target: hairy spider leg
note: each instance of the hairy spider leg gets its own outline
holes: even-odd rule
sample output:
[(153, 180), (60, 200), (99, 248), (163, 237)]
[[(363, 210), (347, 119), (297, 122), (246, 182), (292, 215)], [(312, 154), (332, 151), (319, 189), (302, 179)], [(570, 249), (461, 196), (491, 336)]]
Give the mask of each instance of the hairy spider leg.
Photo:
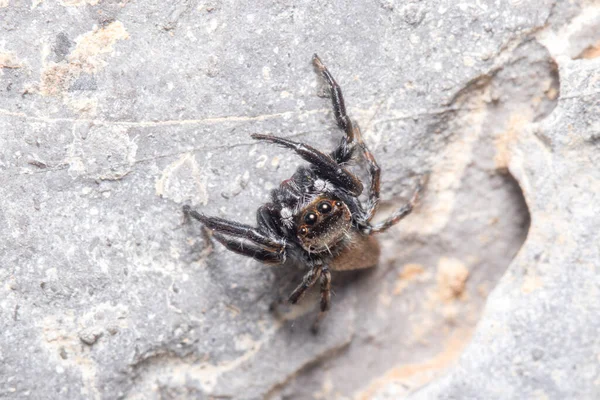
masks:
[(325, 79), (329, 86), (330, 90), (334, 114), (338, 127), (344, 130), (348, 139), (348, 143), (354, 141), (354, 132), (352, 123), (346, 112), (345, 104), (341, 89), (327, 68), (316, 53), (313, 56), (313, 64), (318, 73)]
[(213, 232), (213, 237), (228, 249), (236, 253), (253, 258), (264, 263), (271, 264), (283, 264), (286, 259), (286, 254), (283, 247), (277, 250), (276, 249), (262, 248), (253, 243), (245, 241), (242, 239), (233, 237), (229, 237), (217, 232)]
[(261, 231), (270, 233), (278, 237), (282, 237), (282, 233), (277, 223), (278, 216), (278, 212), (270, 202), (260, 207), (257, 212), (257, 222), (258, 226)]
[(352, 123), (346, 112), (345, 104), (341, 88), (318, 56), (319, 55), (313, 54), (313, 63), (316, 69), (329, 84), (334, 114), (338, 127), (346, 132), (346, 137), (343, 138), (338, 148), (332, 153), (332, 157), (339, 163), (347, 162), (351, 157), (356, 143), (359, 146), (366, 161), (370, 177), (369, 200), (368, 208), (366, 212), (366, 222), (370, 221), (374, 216), (378, 209), (380, 193), (380, 169), (373, 155), (369, 150), (362, 137), (362, 134), (358, 125)]
[(331, 274), (327, 267), (323, 267), (321, 270), (320, 285), (321, 294), (320, 305), (320, 312), (311, 329), (313, 333), (317, 333), (321, 321), (326, 315), (330, 307), (331, 287)]
[(323, 153), (308, 145), (296, 142), (275, 136), (254, 134), (253, 133), (252, 138), (278, 144), (284, 147), (292, 149), (306, 161), (317, 167), (319, 174), (324, 178), (329, 180), (333, 183), (345, 189), (354, 196), (359, 196), (363, 189), (363, 186), (359, 179), (350, 172), (344, 168), (328, 155)]
[(355, 129), (358, 146), (361, 148), (364, 159), (365, 157), (370, 178), (370, 185), (368, 195), (368, 203), (366, 213), (366, 221), (370, 222), (375, 215), (379, 207), (380, 195), (380, 182), (381, 170), (373, 154), (369, 150), (362, 137), (362, 134), (357, 124)]
[(292, 292), (288, 298), (288, 300), (291, 304), (295, 304), (302, 298), (306, 291), (314, 285), (320, 277), (322, 271), (320, 266), (313, 266), (303, 278), (302, 283)]
[(320, 308), (321, 312), (326, 312), (330, 309), (331, 277), (331, 273), (327, 267), (323, 267), (321, 270), (320, 287), (321, 291)]
[(392, 214), (389, 218), (382, 222), (374, 225), (372, 225), (366, 228), (368, 234), (379, 233), (384, 231), (388, 229), (399, 222), (405, 217), (411, 213), (420, 195), (426, 182), (427, 177), (421, 179), (416, 188), (410, 201)]
[(283, 243), (274, 240), (257, 231), (257, 229), (251, 226), (215, 217), (208, 217), (193, 210), (188, 206), (184, 206), (183, 212), (199, 221), (208, 228), (215, 231), (232, 236), (245, 238), (260, 245), (266, 246), (277, 250), (281, 250), (283, 246)]
[(313, 64), (316, 70), (327, 83), (329, 87), (332, 103), (334, 116), (336, 120), (338, 127), (343, 130), (346, 134), (342, 139), (338, 146), (330, 155), (337, 163), (342, 164), (348, 162), (352, 157), (354, 150), (354, 126), (346, 111), (345, 104), (341, 88), (337, 83), (327, 68), (318, 56), (314, 53), (313, 58)]
[[(354, 148), (354, 143), (359, 146), (366, 161), (370, 177), (369, 198), (369, 203), (367, 207), (365, 222), (370, 222), (375, 215), (378, 209), (380, 196), (380, 179), (381, 171), (373, 155), (369, 150), (363, 139), (359, 126), (352, 123), (346, 112), (345, 104), (341, 88), (337, 83), (327, 68), (317, 54), (313, 54), (313, 63), (316, 69), (328, 83), (330, 88), (332, 102), (334, 115), (339, 128), (344, 130), (346, 134), (337, 149), (332, 152), (331, 156), (339, 163), (345, 163), (351, 158)], [(367, 226), (366, 230), (370, 233), (375, 233), (384, 231), (397, 223), (411, 212), (420, 192), (421, 192), (423, 184), (421, 183), (418, 187), (410, 202), (395, 212), (392, 216), (382, 223), (371, 226)]]

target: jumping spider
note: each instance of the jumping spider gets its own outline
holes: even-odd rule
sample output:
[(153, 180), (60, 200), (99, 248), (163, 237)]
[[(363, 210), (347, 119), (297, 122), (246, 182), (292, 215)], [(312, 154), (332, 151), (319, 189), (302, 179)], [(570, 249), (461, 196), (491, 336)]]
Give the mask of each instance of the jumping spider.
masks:
[[(314, 328), (330, 307), (331, 271), (360, 269), (375, 266), (380, 252), (378, 243), (372, 235), (386, 230), (397, 223), (411, 212), (423, 185), (423, 180), (419, 183), (410, 202), (399, 209), (383, 222), (372, 224), (372, 220), (378, 209), (380, 193), (380, 169), (374, 157), (364, 142), (358, 125), (350, 120), (346, 112), (341, 89), (319, 57), (315, 54), (312, 61), (316, 70), (328, 84), (332, 100), (333, 112), (338, 126), (345, 134), (337, 148), (328, 155), (308, 145), (275, 136), (254, 134), (252, 138), (280, 145), (294, 151), (307, 162), (309, 166), (300, 166), (290, 179), (283, 181), (278, 188), (271, 191), (271, 201), (257, 210), (257, 227), (201, 214), (187, 206), (183, 208), (184, 213), (196, 219), (213, 231), (213, 237), (231, 251), (253, 258), (267, 264), (280, 265), (289, 260), (308, 268), (302, 282), (289, 296), (289, 303), (296, 304), (307, 290), (319, 281), (321, 294), (319, 316)], [(365, 158), (370, 178), (367, 204), (362, 204), (358, 197), (363, 191), (363, 183), (346, 168), (357, 150)]]

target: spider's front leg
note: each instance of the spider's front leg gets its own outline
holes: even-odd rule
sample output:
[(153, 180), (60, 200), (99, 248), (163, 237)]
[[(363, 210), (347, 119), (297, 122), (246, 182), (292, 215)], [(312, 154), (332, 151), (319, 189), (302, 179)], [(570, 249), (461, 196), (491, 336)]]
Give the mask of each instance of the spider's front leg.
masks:
[(316, 53), (313, 56), (313, 64), (316, 70), (325, 80), (329, 86), (334, 114), (338, 127), (344, 130), (349, 142), (353, 141), (354, 132), (352, 123), (346, 112), (345, 103), (341, 89), (327, 68)]
[(320, 281), (320, 289), (321, 293), (320, 304), (320, 311), (318, 316), (311, 329), (315, 333), (317, 332), (319, 323), (325, 316), (330, 307), (331, 287), (331, 274), (327, 266), (313, 266), (305, 276), (304, 275), (303, 281), (292, 293), (289, 297), (289, 302), (295, 304), (302, 298), (306, 291)]
[(247, 225), (215, 217), (208, 217), (195, 211), (186, 205), (183, 209), (184, 214), (193, 218), (199, 221), (205, 226), (213, 231), (213, 237), (228, 249), (239, 254), (251, 257), (259, 261), (270, 264), (283, 264), (286, 259), (286, 250), (284, 241), (274, 239), (264, 234), (255, 228)]
[(376, 212), (379, 204), (380, 182), (380, 169), (373, 155), (368, 149), (364, 141), (358, 124), (352, 122), (348, 115), (347, 116), (342, 90), (320, 58), (315, 54), (313, 57), (313, 63), (317, 72), (319, 72), (328, 84), (330, 89), (333, 111), (338, 127), (343, 130), (346, 134), (338, 148), (332, 152), (331, 156), (335, 159), (337, 163), (344, 163), (349, 161), (353, 153), (356, 146), (360, 148), (367, 163), (370, 176), (369, 201), (369, 207), (367, 211), (367, 221), (370, 221)]
[(320, 312), (311, 329), (313, 333), (317, 333), (319, 325), (322, 320), (326, 315), (330, 307), (331, 287), (331, 274), (327, 267), (323, 267), (322, 270), (320, 282), (321, 297), (320, 302)]
[(321, 276), (322, 270), (320, 266), (313, 266), (304, 277), (302, 282), (290, 295), (288, 300), (291, 304), (295, 304), (303, 297), (307, 290), (311, 288), (317, 281)]
[(336, 160), (337, 163), (342, 164), (348, 162), (351, 158), (354, 150), (355, 132), (354, 126), (346, 111), (344, 99), (341, 88), (331, 74), (327, 68), (318, 56), (314, 53), (313, 58), (313, 64), (318, 74), (325, 80), (329, 87), (334, 116), (338, 127), (346, 133), (339, 146), (331, 153), (331, 157)]
[(309, 288), (311, 288), (320, 278), (321, 286), (321, 295), (320, 306), (321, 312), (329, 311), (330, 305), (331, 274), (327, 266), (318, 266), (312, 268), (304, 277), (302, 283), (293, 291), (288, 300), (292, 304), (296, 304)]
[(351, 158), (356, 147), (360, 148), (362, 154), (366, 161), (370, 178), (370, 184), (368, 196), (368, 203), (362, 228), (365, 233), (370, 234), (384, 231), (397, 223), (411, 212), (413, 207), (416, 202), (424, 184), (424, 179), (418, 186), (410, 202), (398, 210), (389, 219), (372, 227), (369, 223), (375, 215), (378, 209), (380, 197), (380, 180), (381, 170), (372, 154), (364, 141), (358, 124), (352, 122), (346, 111), (342, 90), (320, 58), (315, 54), (312, 59), (315, 68), (329, 85), (334, 115), (339, 128), (344, 130), (346, 134), (338, 148), (331, 153), (331, 157), (339, 164), (347, 163)]
[(269, 135), (253, 134), (250, 136), (255, 139), (274, 143), (293, 150), (304, 159), (316, 167), (323, 178), (327, 179), (346, 190), (352, 194), (357, 196), (363, 191), (363, 185), (357, 177), (345, 168), (339, 165), (335, 159), (306, 144), (296, 142), (283, 138)]

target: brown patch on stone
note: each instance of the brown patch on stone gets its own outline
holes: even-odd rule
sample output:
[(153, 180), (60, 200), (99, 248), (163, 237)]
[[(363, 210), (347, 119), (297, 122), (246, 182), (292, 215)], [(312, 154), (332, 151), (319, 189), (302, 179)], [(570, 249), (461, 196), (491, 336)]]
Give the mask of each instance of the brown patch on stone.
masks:
[(575, 59), (593, 59), (599, 57), (600, 57), (600, 40), (596, 42), (596, 43), (589, 46), (585, 49), (577, 56), (576, 55)]
[(529, 274), (524, 277), (522, 286), (521, 287), (522, 292), (526, 294), (532, 293), (534, 291), (544, 286), (541, 278), (536, 274)]
[(479, 284), (476, 289), (480, 297), (485, 298), (487, 297), (490, 291), (488, 282), (484, 282), (484, 283)]
[(442, 257), (439, 261), (437, 274), (436, 278), (437, 282), (437, 295), (440, 300), (444, 302), (451, 302), (459, 299), (463, 300), (466, 294), (465, 290), (466, 286), (466, 282), (469, 274), (467, 267), (459, 260), (450, 258)]
[(0, 52), (0, 68), (14, 69), (21, 68), (22, 64), (19, 62), (14, 53), (10, 52)]
[(67, 64), (62, 63), (58, 64), (54, 63), (50, 63), (42, 72), (41, 77), (40, 90), (43, 95), (50, 96), (58, 95), (64, 91), (67, 90), (72, 81), (79, 75), (79, 73), (75, 74), (71, 69), (71, 67)]
[(107, 54), (112, 53), (114, 44), (119, 40), (127, 39), (129, 36), (124, 26), (120, 21), (116, 21), (102, 28), (96, 27), (91, 31), (84, 34), (75, 39), (77, 44), (75, 48), (67, 58), (67, 60), (59, 63), (48, 63), (41, 72), (40, 93), (47, 96), (53, 96), (60, 95), (68, 89), (73, 81), (79, 77), (82, 73), (95, 74), (105, 67), (106, 63), (105, 59)]
[(512, 115), (508, 123), (508, 127), (504, 133), (497, 136), (494, 141), (495, 143), (496, 153), (494, 159), (496, 168), (500, 171), (508, 172), (508, 169), (512, 155), (512, 150), (519, 135), (531, 121), (531, 115), (518, 115)]
[(393, 294), (396, 295), (400, 295), (402, 291), (406, 288), (415, 280), (422, 275), (425, 271), (422, 265), (418, 264), (410, 263), (405, 265), (401, 272), (399, 272)]
[(386, 374), (372, 382), (367, 388), (355, 396), (355, 400), (365, 400), (372, 399), (392, 385), (397, 385), (400, 391), (404, 389), (405, 393), (397, 393), (395, 394), (402, 395), (424, 385), (432, 380), (451, 365), (459, 356), (471, 337), (472, 329), (457, 329), (449, 338), (446, 342), (442, 351), (432, 358), (421, 363), (409, 364), (398, 366), (391, 369)]
[(547, 98), (550, 100), (555, 100), (558, 98), (559, 92), (556, 88), (552, 87), (550, 87), (545, 93)]
[(91, 31), (80, 36), (75, 40), (77, 44), (74, 50), (68, 57), (69, 63), (75, 65), (80, 66), (84, 72), (91, 73), (96, 73), (106, 65), (103, 55), (112, 53), (114, 44), (119, 40), (129, 39), (129, 35), (120, 21), (116, 21), (103, 28), (95, 28)]

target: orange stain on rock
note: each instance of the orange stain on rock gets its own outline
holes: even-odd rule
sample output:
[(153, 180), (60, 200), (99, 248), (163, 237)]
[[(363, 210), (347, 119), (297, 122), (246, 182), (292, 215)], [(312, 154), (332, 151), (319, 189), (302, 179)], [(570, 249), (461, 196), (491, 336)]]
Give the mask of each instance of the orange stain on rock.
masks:
[(437, 283), (437, 295), (440, 300), (444, 302), (451, 302), (457, 300), (461, 300), (465, 299), (466, 293), (466, 282), (469, 275), (469, 271), (465, 265), (459, 260), (451, 258), (441, 257), (438, 264), (438, 269), (436, 277)]
[(599, 57), (600, 57), (600, 41), (598, 41), (594, 44), (589, 46), (578, 55), (575, 59), (593, 59)]
[(390, 385), (397, 384), (402, 387), (408, 392), (424, 385), (432, 380), (451, 365), (459, 356), (470, 339), (472, 334), (472, 328), (464, 328), (462, 329), (456, 329), (446, 342), (442, 351), (432, 358), (421, 363), (408, 364), (395, 367), (388, 371), (386, 374), (372, 382), (367, 388), (355, 396), (355, 400), (370, 400), (383, 390)]
[(401, 272), (399, 273), (397, 278), (396, 283), (393, 294), (398, 295), (413, 282), (422, 275), (426, 271), (422, 265), (413, 263), (405, 264), (405, 265)]

